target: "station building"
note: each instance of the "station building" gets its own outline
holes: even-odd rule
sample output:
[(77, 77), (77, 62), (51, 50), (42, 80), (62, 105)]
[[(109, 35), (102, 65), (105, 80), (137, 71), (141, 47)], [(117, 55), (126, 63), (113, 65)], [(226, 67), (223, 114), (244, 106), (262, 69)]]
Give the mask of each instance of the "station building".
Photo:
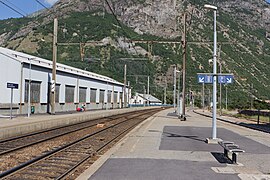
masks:
[(150, 94), (145, 94), (135, 93), (135, 94), (130, 100), (130, 105), (137, 106), (147, 105), (148, 101), (149, 103), (149, 105), (153, 106), (157, 105), (159, 105), (157, 106), (162, 105), (162, 101), (158, 99)]
[[(1, 74), (0, 81), (0, 114), (6, 114), (9, 112), (11, 101), (11, 89), (7, 87), (7, 83), (11, 83), (18, 84), (18, 89), (13, 89), (13, 103), (12, 105), (14, 114), (27, 114), (28, 110), (28, 103), (29, 86), (30, 88), (30, 102), (32, 113), (50, 113), (50, 95), (52, 79), (52, 61), (4, 48), (0, 47), (0, 70)], [(75, 111), (78, 106), (85, 105), (86, 110), (99, 109), (124, 108), (124, 84), (117, 81), (111, 78), (58, 63), (57, 62), (56, 67), (55, 100), (55, 111), (58, 112)], [(125, 92), (129, 92), (127, 87)]]

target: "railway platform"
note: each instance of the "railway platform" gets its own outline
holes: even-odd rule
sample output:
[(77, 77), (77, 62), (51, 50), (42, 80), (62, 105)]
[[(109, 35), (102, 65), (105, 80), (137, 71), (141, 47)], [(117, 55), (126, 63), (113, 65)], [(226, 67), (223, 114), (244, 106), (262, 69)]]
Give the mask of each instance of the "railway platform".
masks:
[[(58, 113), (54, 115), (45, 114), (35, 115), (31, 115), (30, 117), (24, 116), (18, 116), (12, 119), (8, 116), (0, 116), (0, 139), (4, 139), (10, 137), (24, 134), (51, 128), (73, 124), (86, 121), (87, 120), (95, 119), (114, 115), (138, 110), (142, 110), (144, 107), (134, 107), (134, 108), (115, 109), (103, 110), (90, 111), (80, 112)], [(154, 108), (156, 107), (148, 107), (144, 108)], [(155, 108), (161, 108), (157, 107)]]
[(223, 148), (217, 144), (208, 144), (204, 141), (211, 136), (211, 118), (199, 115), (191, 111), (187, 112), (187, 121), (180, 121), (172, 109), (167, 109), (156, 114), (139, 125), (128, 134), (112, 148), (103, 155), (88, 169), (77, 178), (79, 180), (140, 180), (145, 179), (149, 180), (178, 179), (182, 180), (197, 179), (210, 179), (214, 180), (219, 179), (228, 179), (232, 180), (237, 179), (249, 180), (254, 179), (263, 179), (270, 180), (270, 137), (269, 133), (249, 129), (239, 125), (222, 121), (217, 121), (217, 136), (223, 140), (228, 141), (233, 141), (246, 151), (243, 153), (239, 154), (237, 164), (231, 164), (223, 155)]

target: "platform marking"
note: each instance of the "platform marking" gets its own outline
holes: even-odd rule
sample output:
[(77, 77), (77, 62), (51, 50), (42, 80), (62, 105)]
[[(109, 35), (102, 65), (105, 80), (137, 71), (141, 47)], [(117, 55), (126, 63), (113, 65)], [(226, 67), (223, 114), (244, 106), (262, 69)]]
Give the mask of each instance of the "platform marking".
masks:
[[(141, 138), (142, 137), (143, 137), (142, 135), (141, 137), (137, 139), (137, 140), (132, 147), (130, 151), (130, 152), (134, 152), (135, 149)], [(152, 124), (155, 117), (151, 117), (153, 118), (146, 128), (145, 129), (142, 134), (143, 135), (147, 132), (145, 131), (148, 131), (149, 128)]]

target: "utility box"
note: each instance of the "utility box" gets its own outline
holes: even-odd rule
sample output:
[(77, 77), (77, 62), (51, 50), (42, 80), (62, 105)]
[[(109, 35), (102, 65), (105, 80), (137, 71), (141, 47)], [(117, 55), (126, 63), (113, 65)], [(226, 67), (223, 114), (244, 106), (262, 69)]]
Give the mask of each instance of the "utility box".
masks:
[(35, 106), (31, 106), (31, 114), (34, 114), (35, 112)]

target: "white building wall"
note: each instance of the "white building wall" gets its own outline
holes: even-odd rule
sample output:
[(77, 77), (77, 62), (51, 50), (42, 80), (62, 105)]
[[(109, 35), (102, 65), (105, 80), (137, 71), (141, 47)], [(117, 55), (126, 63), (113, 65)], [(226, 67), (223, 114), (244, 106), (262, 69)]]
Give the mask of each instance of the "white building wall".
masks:
[(19, 89), (14, 89), (13, 102), (15, 103), (19, 103), (20, 101), (20, 89), (22, 88), (20, 84), (21, 80), (21, 64), (20, 62), (15, 60), (11, 60), (5, 56), (1, 54), (0, 55), (0, 104), (5, 103), (10, 103), (11, 94), (11, 90), (7, 88), (7, 82), (19, 84)]
[[(48, 93), (49, 83), (52, 77), (51, 61), (47, 61), (14, 51), (8, 50), (4, 48), (0, 48), (0, 71), (1, 75), (0, 82), (0, 104), (10, 104), (10, 89), (7, 89), (7, 82), (15, 83), (19, 84), (19, 89), (14, 91), (14, 96), (13, 100), (14, 104), (19, 105), (20, 101), (20, 96), (21, 94), (22, 106), (21, 113), (26, 113), (27, 107), (27, 103), (24, 102), (25, 98), (25, 81), (31, 79), (32, 81), (36, 81), (41, 82), (40, 89), (40, 103), (30, 104), (36, 107), (36, 113), (42, 112), (43, 113), (47, 112)], [(79, 87), (87, 87), (86, 101), (89, 107), (104, 108), (104, 104), (100, 105), (99, 102), (100, 89), (105, 90), (104, 95), (104, 100), (107, 104), (107, 108), (112, 108), (111, 101), (107, 103), (107, 97), (108, 91), (112, 91), (111, 97), (114, 97), (114, 90), (118, 93), (116, 102), (119, 103), (120, 101), (120, 94), (123, 90), (123, 85), (118, 82), (117, 81), (115, 85), (110, 78), (99, 78), (104, 76), (95, 75), (97, 76), (91, 78), (81, 75), (80, 77), (80, 70), (73, 70), (72, 73), (66, 71), (69, 69), (67, 68), (72, 69), (72, 67), (68, 67), (64, 65), (60, 65), (64, 67), (63, 70), (57, 70), (56, 80), (56, 84), (60, 85), (59, 92), (59, 104), (57, 103), (56, 107), (56, 111), (62, 111), (75, 110), (76, 103), (80, 102), (79, 101)], [(74, 99), (75, 103), (65, 103), (65, 85), (75, 86)], [(90, 105), (90, 88), (97, 89), (96, 100), (96, 105), (94, 106)], [(118, 107), (114, 102), (113, 109)], [(29, 61), (32, 65), (30, 71)], [(31, 78), (29, 73), (31, 70)], [(109, 83), (105, 82), (109, 79)], [(20, 55), (14, 55), (18, 53)], [(5, 55), (2, 51), (6, 53)]]

